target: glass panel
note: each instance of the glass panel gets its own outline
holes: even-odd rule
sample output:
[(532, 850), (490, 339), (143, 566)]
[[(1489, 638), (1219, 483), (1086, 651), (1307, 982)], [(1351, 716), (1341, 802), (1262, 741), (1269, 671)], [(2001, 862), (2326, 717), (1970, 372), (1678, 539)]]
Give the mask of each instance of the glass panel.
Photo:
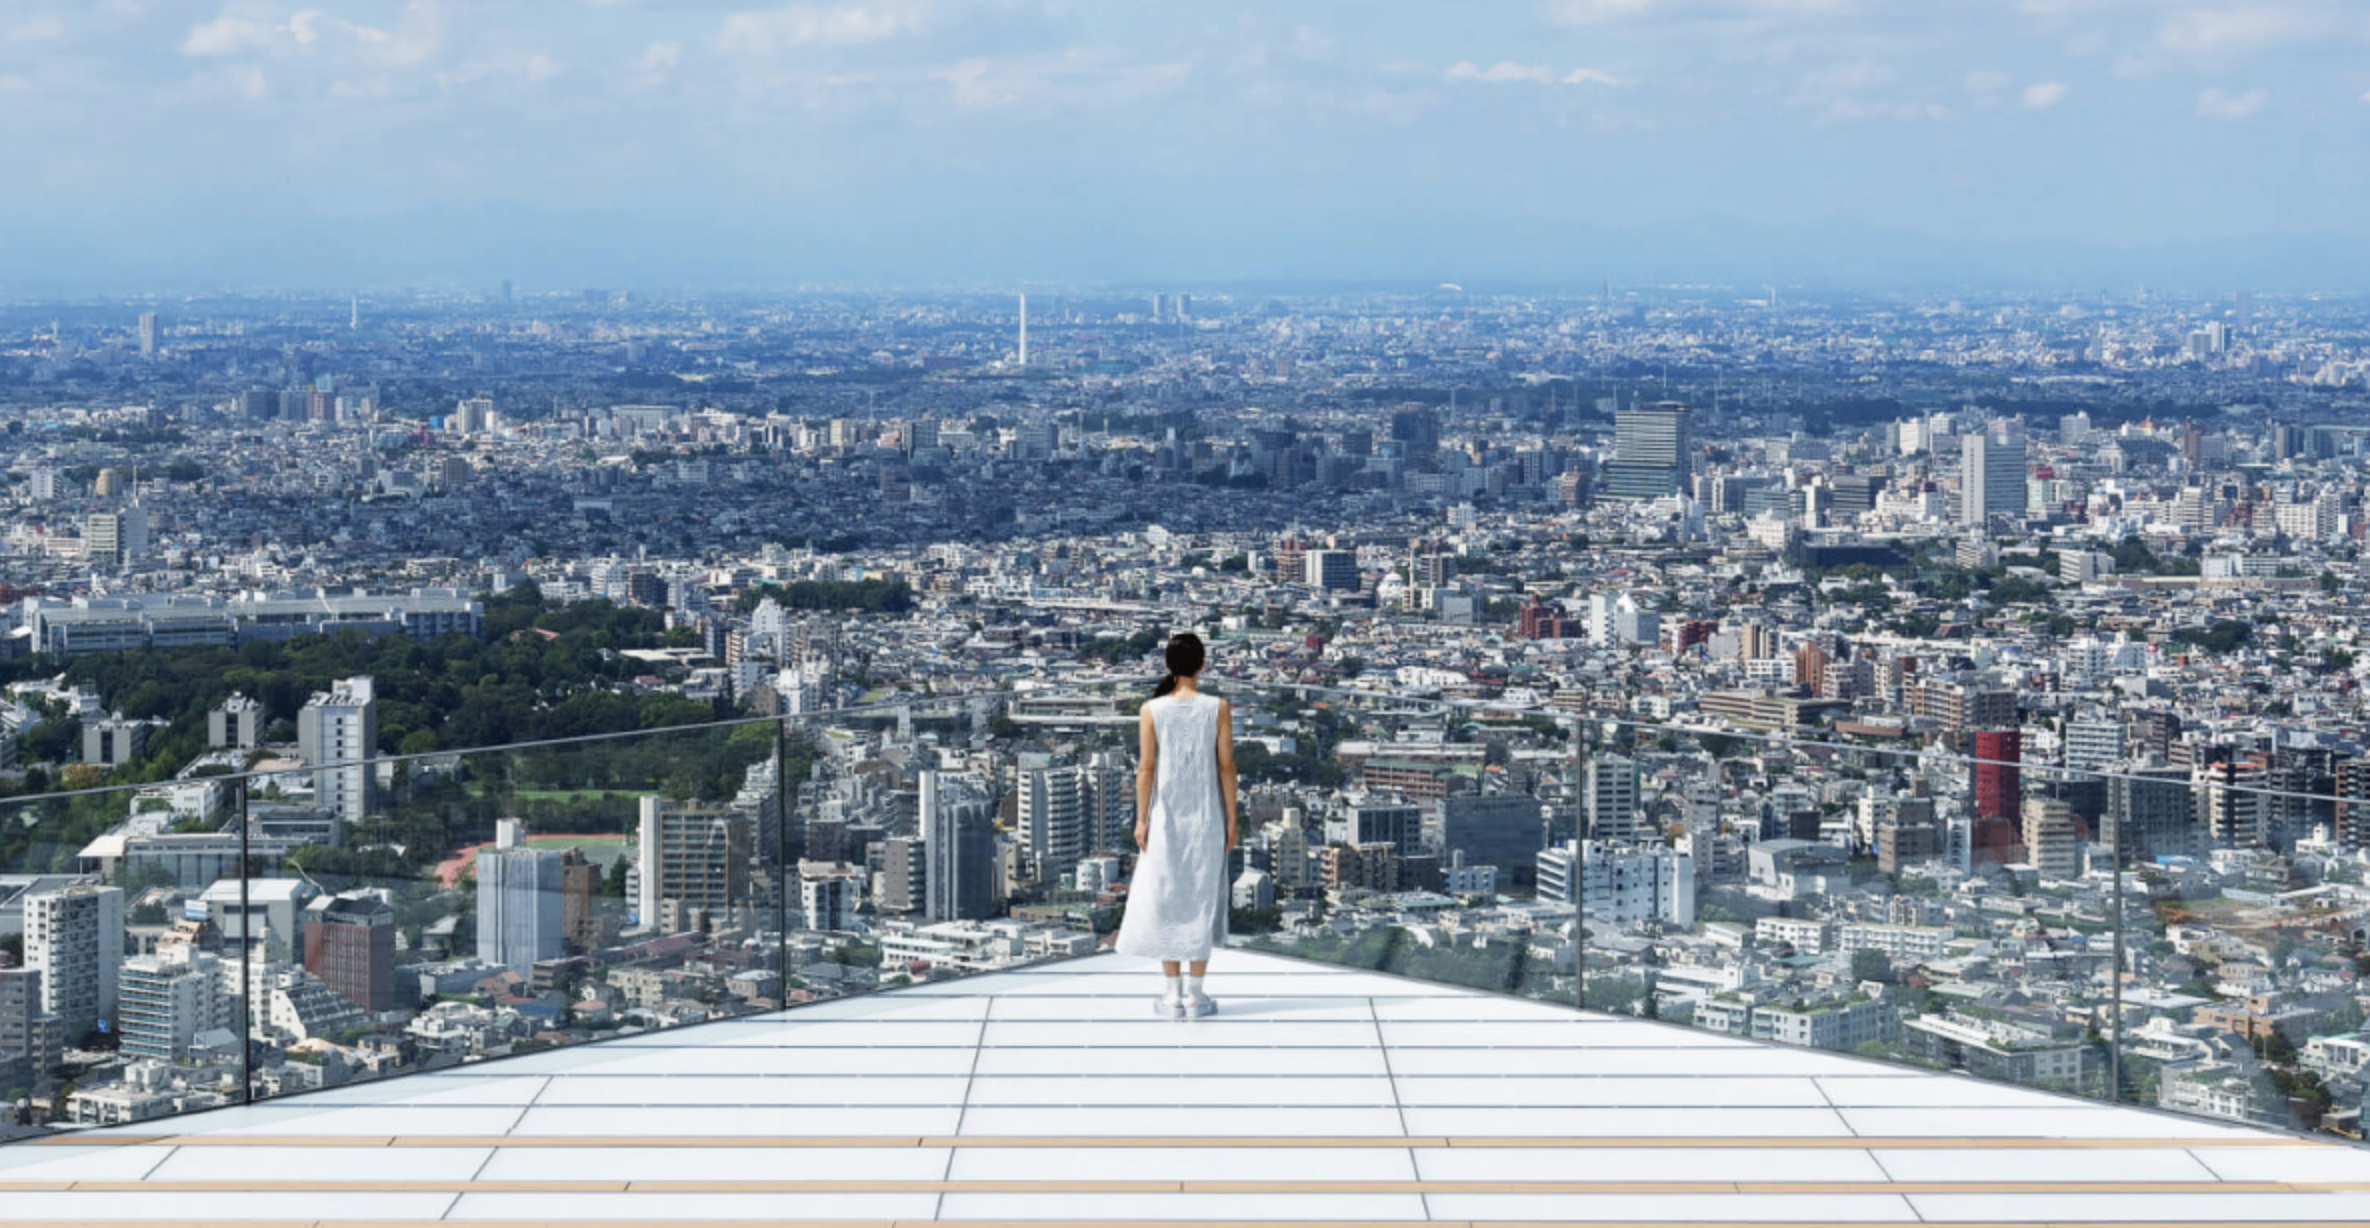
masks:
[(761, 721), (502, 750), (412, 756), (350, 768), (304, 769), (258, 777), (248, 812), (251, 866), (244, 920), (225, 923), (227, 945), (249, 959), (255, 1095), (268, 1097), (545, 1050), (639, 1030), (674, 1027), (778, 1007), (781, 997), (779, 919), (772, 723)]
[[(62, 1127), (127, 1124), (236, 1103), (242, 1100), (238, 965), (221, 952), (218, 935), (205, 921), (205, 894), (221, 873), (237, 880), (236, 786), (202, 776), (133, 789), (105, 789), (36, 801), (0, 802), (0, 1139)], [(58, 771), (36, 741), (19, 741), (19, 755), (33, 756), (18, 784), (31, 790), (87, 785), (99, 772), (79, 763)]]

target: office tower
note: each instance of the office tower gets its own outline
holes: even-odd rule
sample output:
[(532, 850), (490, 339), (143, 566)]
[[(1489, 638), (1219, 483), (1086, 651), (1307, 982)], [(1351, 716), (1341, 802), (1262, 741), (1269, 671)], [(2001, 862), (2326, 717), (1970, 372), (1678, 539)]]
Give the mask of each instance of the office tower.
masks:
[(60, 1063), (63, 1044), (60, 1021), (44, 1007), (41, 972), (31, 968), (0, 968), (0, 1080), (8, 1080), (7, 1087), (30, 1087)]
[(1438, 412), (1427, 406), (1404, 406), (1394, 411), (1391, 418), (1391, 437), (1399, 446), (1401, 455), (1410, 467), (1421, 470), (1430, 469), (1437, 464), (1440, 444), (1440, 424)]
[(2203, 853), (2220, 848), (2258, 847), (2264, 843), (2268, 830), (2268, 800), (2262, 791), (2267, 785), (2267, 764), (2261, 757), (2218, 755), (2192, 766), (2194, 821), (2199, 838), (2206, 842)]
[(259, 702), (242, 694), (235, 694), (208, 712), (208, 748), (213, 749), (251, 749), (259, 745), (263, 708)]
[(640, 926), (667, 934), (695, 930), (703, 920), (717, 926), (730, 922), (732, 910), (749, 898), (755, 842), (753, 819), (747, 813), (663, 802), (657, 795), (640, 798), (638, 845), (640, 880), (637, 917)]
[(2041, 796), (2024, 801), (2021, 833), (2027, 859), (2044, 880), (2068, 881), (2080, 876), (2079, 832), (2070, 807), (2063, 801)]
[(159, 347), (159, 325), (156, 313), (150, 312), (138, 315), (138, 339), (139, 351), (142, 357), (154, 357)]
[(2333, 836), (2348, 848), (2358, 849), (2370, 847), (2370, 759), (2358, 758), (2338, 762), (2334, 768), (2334, 793), (2341, 800), (2336, 804)]
[(1933, 799), (1924, 797), (1892, 797), (1887, 800), (1875, 830), (1875, 846), (1880, 871), (1888, 876), (1897, 875), (1905, 868), (1931, 861), (1941, 853), (1942, 829), (1937, 820)]
[(1441, 823), (1441, 846), (1446, 853), (1461, 856), (1465, 866), (1495, 866), (1506, 883), (1519, 871), (1534, 867), (1538, 853), (1545, 844), (1544, 807), (1538, 798), (1525, 794), (1506, 794), (1486, 797), (1467, 795), (1449, 797), (1443, 804)]
[[(396, 1009), (395, 973), (396, 917), (392, 905), (374, 895), (323, 897), (309, 906), (303, 944), (305, 969), (346, 1000), (374, 1016)], [(479, 944), (482, 957), (486, 944), (484, 864), (481, 857), (479, 869)]]
[(1303, 557), (1304, 582), (1311, 587), (1327, 591), (1356, 591), (1359, 587), (1359, 576), (1355, 552), (1346, 550), (1317, 550), (1306, 552)]
[(1691, 413), (1687, 407), (1670, 401), (1616, 412), (1615, 458), (1606, 466), (1603, 492), (1613, 499), (1654, 499), (1686, 491), (1690, 477)]
[(102, 1020), (112, 1021), (116, 1015), (125, 941), (125, 907), (123, 891), (113, 887), (77, 886), (57, 892), (26, 897), (23, 905), (24, 965), (40, 973), (43, 1011), (58, 1017), (67, 1043), (77, 1043)]
[(1092, 754), (1085, 765), (1088, 812), (1088, 837), (1091, 852), (1115, 852), (1127, 847), (1135, 816), (1135, 766), (1128, 757), (1116, 752), (1104, 751)]
[(1025, 367), (1029, 363), (1028, 340), (1028, 312), (1027, 297), (1025, 293), (1018, 296), (1018, 364)]
[(476, 856), (477, 954), (481, 961), (527, 974), (535, 962), (563, 955), (565, 938), (561, 856), (558, 852), (524, 847), (522, 825), (516, 820), (500, 821), (496, 847), (481, 849)]
[(2086, 772), (2094, 772), (2123, 758), (2123, 723), (2112, 716), (2068, 721), (2065, 732), (2066, 766)]
[(298, 715), (299, 755), (307, 766), (344, 764), (315, 771), (316, 804), (347, 822), (356, 821), (368, 815), (374, 799), (375, 767), (359, 762), (378, 753), (378, 712), (373, 679), (365, 675), (339, 680), (330, 691), (315, 693)]
[(802, 929), (824, 932), (843, 932), (855, 929), (858, 906), (861, 901), (862, 872), (849, 864), (803, 861), (799, 863), (800, 916)]
[(485, 396), (460, 400), (450, 424), (451, 429), (457, 433), (472, 436), (486, 433), (493, 428), (495, 414), (493, 401)]
[(879, 884), (876, 891), (876, 907), (882, 914), (904, 916), (923, 911), (926, 906), (927, 890), (927, 853), (922, 840), (917, 837), (892, 837), (882, 843), (879, 861)]
[(82, 758), (84, 763), (105, 768), (122, 767), (135, 761), (144, 754), (150, 725), (145, 722), (126, 720), (118, 715), (107, 719), (89, 722), (83, 727)]
[(990, 915), (994, 881), (993, 800), (983, 781), (971, 775), (926, 771), (920, 773), (919, 818), (924, 860), (924, 915), (931, 922), (982, 919)]
[(605, 868), (588, 860), (580, 849), (571, 847), (561, 854), (562, 936), (565, 949), (573, 954), (600, 950), (614, 943), (615, 933), (609, 916), (599, 909)]
[(1389, 845), (1398, 856), (1405, 857), (1422, 852), (1422, 811), (1415, 805), (1384, 802), (1367, 802), (1349, 807), (1332, 825), (1327, 834), (1328, 842), (1361, 846), (1374, 845)]
[(1972, 773), (1975, 815), (1979, 819), (2017, 820), (2021, 813), (2021, 732), (2017, 730), (1985, 730), (1974, 733)]
[(1036, 881), (1051, 882), (1092, 850), (1086, 773), (1075, 765), (1022, 771), (1018, 776), (1017, 834), (1025, 866)]
[(146, 509), (136, 503), (119, 511), (91, 513), (86, 519), (84, 533), (86, 557), (94, 562), (115, 567), (133, 567), (146, 556), (149, 546), (149, 517)]
[(907, 456), (912, 457), (915, 453), (938, 448), (940, 444), (940, 421), (935, 418), (923, 418), (908, 424), (906, 428)]
[(2005, 436), (1995, 437), (1987, 431), (1967, 436), (1961, 443), (1961, 523), (1970, 528), (1980, 528), (1994, 515), (2022, 515), (2027, 505), (2026, 440), (2012, 428)]
[(1639, 839), (1638, 816), (1639, 791), (1637, 766), (1633, 760), (1619, 755), (1605, 754), (1592, 757), (1586, 767), (1581, 807), (1586, 840), (1604, 843), (1628, 843)]
[(222, 959), (183, 943), (125, 961), (121, 971), (118, 1031), (123, 1053), (173, 1062), (186, 1059), (200, 1034), (210, 1031), (234, 1032), (238, 1026), (237, 995), (230, 985)]

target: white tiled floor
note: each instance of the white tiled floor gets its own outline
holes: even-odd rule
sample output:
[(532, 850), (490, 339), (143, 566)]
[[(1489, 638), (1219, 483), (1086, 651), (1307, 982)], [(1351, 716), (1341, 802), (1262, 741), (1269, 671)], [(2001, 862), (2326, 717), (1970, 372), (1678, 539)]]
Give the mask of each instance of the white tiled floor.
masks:
[[(1149, 966), (1111, 955), (955, 981), (178, 1119), (163, 1131), (250, 1137), (252, 1144), (0, 1147), (0, 1221), (498, 1221), (679, 1223), (1002, 1219), (1033, 1222), (1384, 1220), (1758, 1223), (2337, 1220), (2370, 1218), (2370, 1192), (2215, 1194), (2222, 1182), (2370, 1183), (2370, 1152), (2325, 1146), (2227, 1147), (2258, 1136), (2238, 1127), (2075, 1101), (2036, 1092), (1349, 970), (1224, 950), (1213, 963), (1219, 1016), (1181, 1023), (1151, 1015)], [(30, 1182), (277, 1182), (429, 1182), (418, 1192), (32, 1190)], [(2121, 1194), (1918, 1192), (1937, 1184), (2129, 1183)], [(520, 1192), (488, 1183), (715, 1183), (715, 1188)], [(939, 1183), (1171, 1183), (1171, 1191), (940, 1188)], [(1438, 1183), (1619, 1183), (1623, 1192), (1487, 1191)], [(1700, 1192), (1729, 1183), (1851, 1185), (1840, 1192)], [(822, 1181), (880, 1188), (756, 1191), (728, 1185)], [(1885, 1145), (1915, 1138), (2009, 1140), (2011, 1147)], [(2134, 1140), (2133, 1146), (2062, 1148), (2071, 1139)], [(1247, 1181), (1293, 1187), (1252, 1192), (1209, 1187)], [(405, 1137), (437, 1136), (422, 1147), (383, 1145)], [(154, 1124), (91, 1134), (154, 1134)]]

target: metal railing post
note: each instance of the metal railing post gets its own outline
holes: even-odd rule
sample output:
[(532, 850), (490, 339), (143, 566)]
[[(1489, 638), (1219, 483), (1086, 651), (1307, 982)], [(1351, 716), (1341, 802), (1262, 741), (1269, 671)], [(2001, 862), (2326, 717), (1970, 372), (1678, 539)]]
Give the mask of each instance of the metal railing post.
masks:
[(254, 1101), (254, 1039), (252, 1035), (252, 962), (250, 949), (252, 918), (250, 898), (251, 846), (250, 781), (242, 777), (237, 783), (239, 814), (239, 901), (240, 913), (238, 1018), (240, 1043), (241, 1104)]

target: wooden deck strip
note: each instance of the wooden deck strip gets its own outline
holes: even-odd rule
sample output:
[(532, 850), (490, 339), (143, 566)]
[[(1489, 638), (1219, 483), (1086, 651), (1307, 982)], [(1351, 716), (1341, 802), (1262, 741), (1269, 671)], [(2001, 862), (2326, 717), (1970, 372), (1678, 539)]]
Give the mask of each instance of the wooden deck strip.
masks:
[(1715, 1136), (1199, 1136), (637, 1136), (615, 1135), (555, 1136), (369, 1136), (187, 1134), (91, 1137), (57, 1136), (7, 1145), (270, 1147), (710, 1148), (717, 1149), (774, 1148), (1430, 1148), (1729, 1149), (1996, 1149), (2013, 1150), (2331, 1148), (2340, 1144), (2299, 1137), (2226, 1135), (2196, 1137), (2056, 1138), (2041, 1136)]
[(792, 1180), (320, 1180), (314, 1179), (212, 1179), (0, 1181), (0, 1192), (135, 1193), (425, 1193), (480, 1194), (498, 1193), (785, 1194), (848, 1193), (885, 1194), (954, 1193), (1458, 1194), (1489, 1193), (1683, 1196), (1700, 1195), (2116, 1194), (2176, 1193), (2219, 1196), (2370, 1192), (2370, 1182), (2212, 1181), (2003, 1181), (1803, 1182), (1475, 1180), (1171, 1180), (1011, 1179), (917, 1180), (806, 1179)]

